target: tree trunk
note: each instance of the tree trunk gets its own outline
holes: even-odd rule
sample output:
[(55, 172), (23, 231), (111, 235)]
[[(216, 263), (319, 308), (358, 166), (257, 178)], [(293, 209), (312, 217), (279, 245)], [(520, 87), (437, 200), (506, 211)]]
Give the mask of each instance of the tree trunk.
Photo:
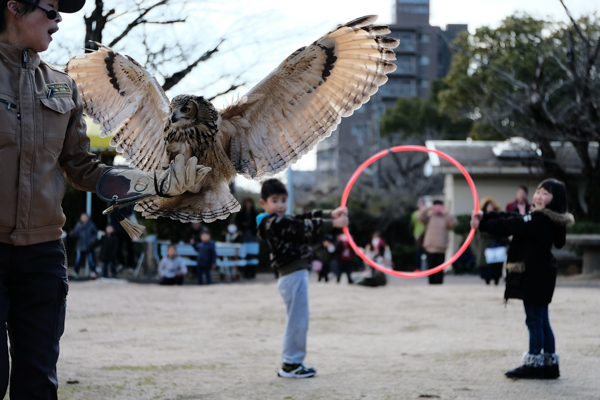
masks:
[(103, 0), (95, 0), (96, 7), (89, 17), (84, 17), (86, 28), (86, 33), (84, 43), (84, 48), (92, 50), (97, 50), (98, 47), (93, 43), (91, 41), (102, 43), (102, 33), (110, 15), (114, 14), (116, 10), (112, 9), (105, 15), (103, 15), (103, 7), (104, 5)]

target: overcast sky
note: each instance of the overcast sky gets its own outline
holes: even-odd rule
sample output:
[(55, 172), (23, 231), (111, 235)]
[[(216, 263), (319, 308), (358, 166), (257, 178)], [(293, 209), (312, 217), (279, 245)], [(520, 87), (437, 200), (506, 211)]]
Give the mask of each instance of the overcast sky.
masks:
[[(394, 0), (377, 0), (359, 1), (337, 0), (308, 0), (284, 2), (277, 0), (254, 0), (239, 4), (242, 9), (249, 13), (277, 11), (278, 15), (285, 24), (301, 26), (308, 21), (330, 26), (368, 14), (376, 14), (380, 16), (380, 22), (388, 23), (392, 21), (392, 10), (395, 3)], [(430, 0), (430, 21), (432, 25), (443, 26), (453, 23), (463, 23), (468, 24), (471, 31), (475, 28), (484, 25), (497, 26), (503, 18), (517, 11), (524, 11), (536, 17), (543, 18), (548, 17), (555, 20), (566, 20), (566, 15), (563, 8), (558, 0)], [(585, 14), (600, 11), (600, 0), (564, 0), (567, 6), (576, 17)]]
[[(253, 63), (247, 86), (241, 89), (237, 95), (242, 95), (267, 74), (281, 61), (300, 46), (310, 43), (335, 26), (361, 16), (371, 14), (377, 14), (381, 23), (391, 23), (394, 0), (369, 0), (365, 1), (341, 0), (308, 0), (292, 1), (270, 0), (228, 0), (217, 2), (192, 0), (193, 6), (190, 11), (198, 13), (197, 20), (204, 21), (202, 25), (197, 24), (196, 29), (201, 28), (214, 31), (215, 35), (225, 36), (242, 21), (252, 21), (253, 29), (247, 29), (241, 38), (229, 40), (228, 45), (241, 47), (245, 42), (262, 42), (252, 50), (253, 62), (248, 55), (238, 56), (237, 62)], [(502, 19), (519, 11), (524, 11), (538, 18), (566, 21), (567, 17), (563, 8), (558, 0), (430, 0), (430, 24), (443, 27), (455, 23), (468, 24), (471, 32), (483, 25), (498, 26)], [(66, 15), (57, 39), (66, 38), (73, 35), (79, 37), (83, 33), (82, 12), (74, 15)], [(600, 0), (564, 0), (575, 17), (600, 11)], [(169, 94), (171, 96), (188, 91), (198, 91), (202, 84), (190, 82), (176, 86)], [(302, 168), (313, 168), (315, 161), (310, 157), (306, 157), (296, 165)], [(88, 0), (84, 11), (88, 16), (94, 8), (93, 0)], [(218, 107), (225, 106), (226, 100), (216, 101)], [(198, 36), (199, 46), (206, 36)], [(206, 21), (206, 15), (210, 15), (210, 26)], [(225, 27), (223, 33), (217, 31), (219, 27)], [(120, 4), (125, 4), (133, 0), (123, 0)], [(206, 72), (199, 72), (198, 75), (206, 76)], [(264, 40), (271, 35), (272, 41)], [(214, 63), (208, 66), (214, 69)]]
[[(224, 0), (217, 2), (202, 0), (190, 0), (188, 23), (177, 26), (182, 35), (198, 40), (198, 49), (204, 51), (212, 47), (223, 37), (228, 39), (221, 47), (222, 53), (215, 56), (220, 57), (228, 51), (235, 50), (236, 59), (232, 62), (219, 61), (206, 64), (207, 69), (197, 69), (194, 75), (208, 81), (218, 79), (219, 69), (235, 65), (244, 67), (248, 70), (244, 79), (248, 84), (236, 93), (242, 95), (272, 70), (280, 62), (299, 47), (310, 43), (337, 25), (367, 14), (377, 14), (381, 23), (391, 23), (394, 0), (308, 0), (292, 1), (270, 0)], [(558, 20), (567, 20), (566, 15), (558, 0), (430, 0), (430, 24), (443, 27), (453, 23), (468, 24), (470, 32), (483, 25), (497, 26), (501, 20), (517, 11), (524, 11), (536, 17)], [(55, 37), (59, 43), (73, 42), (73, 38), (83, 38), (83, 12), (74, 15), (63, 14), (64, 21), (59, 32)], [(575, 17), (600, 11), (600, 0), (565, 0)], [(203, 88), (203, 82), (182, 82), (168, 94), (172, 96), (191, 90), (203, 90), (209, 96), (221, 90)], [(117, 5), (117, 14), (122, 13), (133, 0), (105, 0), (105, 7)], [(135, 54), (135, 40), (130, 40), (126, 49), (132, 56), (140, 58), (144, 55)], [(106, 45), (121, 30), (105, 32)], [(84, 12), (88, 16), (94, 8), (94, 0), (88, 0)], [(148, 31), (162, 28), (161, 24), (144, 26)], [(69, 51), (76, 52), (82, 51), (80, 41)], [(51, 61), (61, 63), (67, 60), (53, 60), (51, 56), (44, 56)], [(216, 105), (222, 107), (227, 102), (224, 98)], [(143, 28), (135, 28), (137, 33)], [(172, 10), (180, 8), (173, 5)], [(229, 81), (223, 84), (229, 87)]]

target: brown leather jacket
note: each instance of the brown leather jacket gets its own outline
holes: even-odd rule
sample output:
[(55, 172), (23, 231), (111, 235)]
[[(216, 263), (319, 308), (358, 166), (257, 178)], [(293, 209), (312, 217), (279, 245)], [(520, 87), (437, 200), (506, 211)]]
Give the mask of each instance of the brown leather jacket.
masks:
[(46, 63), (32, 50), (24, 51), (0, 42), (0, 242), (18, 246), (29, 245), (59, 239), (66, 219), (61, 207), (61, 203), (66, 187), (65, 177), (78, 189), (94, 192), (97, 179), (110, 167), (100, 163), (90, 151), (90, 145), (83, 116), (83, 105), (75, 83), (66, 73)]

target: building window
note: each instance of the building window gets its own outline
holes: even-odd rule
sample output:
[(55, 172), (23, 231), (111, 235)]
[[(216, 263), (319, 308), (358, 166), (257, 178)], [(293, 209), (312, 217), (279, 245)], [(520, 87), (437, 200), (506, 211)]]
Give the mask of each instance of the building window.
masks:
[(419, 58), (419, 64), (423, 66), (429, 65), (430, 63), (430, 59), (429, 57), (425, 55), (421, 55)]
[(429, 80), (423, 79), (422, 78), (419, 82), (419, 87), (422, 89), (428, 89), (429, 87)]
[(360, 147), (365, 145), (365, 139), (369, 136), (370, 126), (370, 121), (362, 121), (364, 122), (359, 122), (352, 124), (350, 130), (352, 135), (356, 137), (357, 143)]
[(419, 39), (420, 43), (429, 43), (430, 41), (430, 35), (425, 33), (423, 33), (419, 35)]
[(416, 6), (398, 6), (398, 12), (402, 12), (416, 14), (429, 14), (429, 9), (428, 7)]
[(399, 55), (394, 63), (396, 64), (397, 68), (394, 74), (416, 74), (416, 61), (415, 57), (411, 56), (405, 56)]
[(416, 49), (416, 35), (410, 32), (401, 32), (393, 31), (390, 36), (400, 40), (399, 46), (396, 49), (396, 51), (405, 52), (414, 52)]
[(394, 97), (415, 97), (417, 93), (416, 81), (411, 79), (405, 78), (400, 79), (391, 79), (384, 85), (379, 89), (378, 93), (383, 96)]

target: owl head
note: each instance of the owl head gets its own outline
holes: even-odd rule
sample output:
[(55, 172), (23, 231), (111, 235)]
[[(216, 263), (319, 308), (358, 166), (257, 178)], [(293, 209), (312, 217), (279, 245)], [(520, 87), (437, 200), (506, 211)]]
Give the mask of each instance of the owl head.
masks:
[(171, 109), (170, 122), (172, 127), (178, 129), (182, 129), (203, 124), (208, 127), (215, 124), (218, 118), (218, 113), (212, 103), (206, 100), (202, 96), (184, 95), (178, 95), (171, 100)]

